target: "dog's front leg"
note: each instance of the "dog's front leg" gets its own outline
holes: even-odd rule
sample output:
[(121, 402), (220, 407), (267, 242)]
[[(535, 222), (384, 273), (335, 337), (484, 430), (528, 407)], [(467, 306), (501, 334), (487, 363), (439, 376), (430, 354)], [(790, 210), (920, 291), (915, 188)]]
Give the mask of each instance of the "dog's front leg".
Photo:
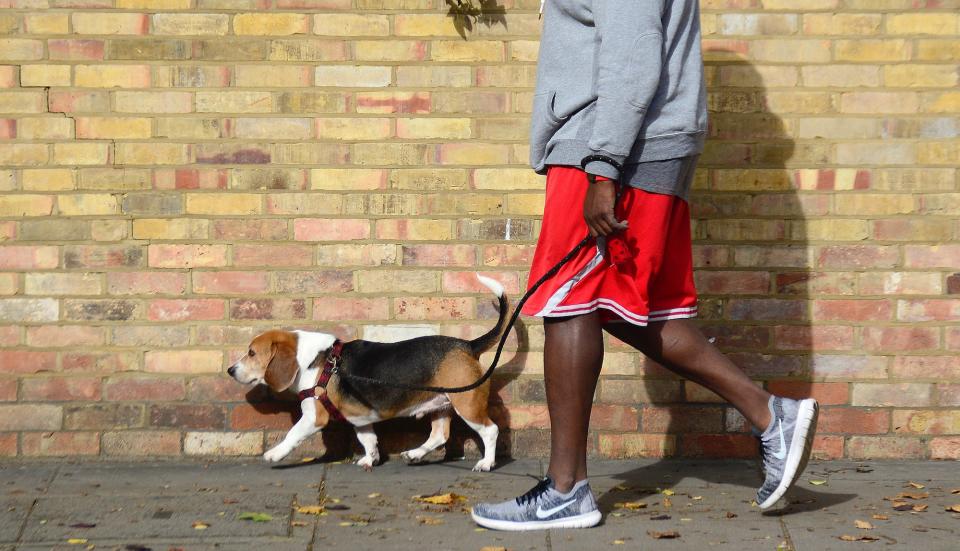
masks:
[(365, 455), (361, 459), (357, 461), (357, 464), (366, 470), (371, 471), (374, 465), (378, 463), (380, 458), (377, 446), (377, 437), (372, 424), (356, 427), (356, 431), (357, 437), (364, 449)]
[(302, 416), (286, 435), (282, 441), (263, 455), (264, 460), (271, 462), (277, 462), (281, 460), (285, 457), (297, 446), (305, 439), (319, 431), (321, 428), (316, 426), (316, 400), (312, 398), (307, 398), (301, 402)]

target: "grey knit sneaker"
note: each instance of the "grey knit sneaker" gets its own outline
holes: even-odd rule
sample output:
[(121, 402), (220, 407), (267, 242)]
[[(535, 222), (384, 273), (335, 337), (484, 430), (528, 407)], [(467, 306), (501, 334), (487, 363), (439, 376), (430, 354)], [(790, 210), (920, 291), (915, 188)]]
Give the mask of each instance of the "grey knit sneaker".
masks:
[(756, 500), (760, 509), (764, 510), (773, 506), (797, 480), (806, 466), (812, 447), (818, 414), (818, 405), (815, 399), (810, 398), (799, 401), (772, 395), (768, 404), (771, 412), (771, 422), (764, 432), (759, 434), (755, 429), (753, 434), (759, 437), (765, 481), (758, 491)]
[(514, 499), (497, 504), (478, 504), (472, 508), (471, 515), (476, 523), (490, 529), (517, 531), (558, 528), (585, 528), (595, 526), (602, 518), (587, 480), (579, 481), (569, 493), (562, 494), (555, 489), (552, 480), (546, 476), (532, 490)]

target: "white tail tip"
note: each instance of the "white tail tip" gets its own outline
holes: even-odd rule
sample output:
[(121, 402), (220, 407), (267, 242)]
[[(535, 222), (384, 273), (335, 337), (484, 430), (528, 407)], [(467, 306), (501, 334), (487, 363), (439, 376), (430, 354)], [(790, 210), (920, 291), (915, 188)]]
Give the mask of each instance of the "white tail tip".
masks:
[(486, 277), (479, 274), (476, 274), (477, 277), (481, 284), (482, 284), (493, 292), (496, 296), (500, 297), (503, 296), (504, 290), (503, 286), (497, 281), (491, 278)]

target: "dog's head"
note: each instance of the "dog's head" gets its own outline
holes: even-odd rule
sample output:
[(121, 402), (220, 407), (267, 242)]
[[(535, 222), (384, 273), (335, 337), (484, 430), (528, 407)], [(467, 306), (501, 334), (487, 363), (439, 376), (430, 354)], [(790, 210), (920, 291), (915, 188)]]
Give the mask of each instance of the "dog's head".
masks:
[(258, 335), (250, 343), (246, 355), (227, 369), (228, 374), (241, 384), (264, 383), (271, 387), (275, 392), (281, 392), (287, 389), (295, 382), (299, 369), (297, 359), (298, 337), (296, 333), (285, 331), (273, 330)]

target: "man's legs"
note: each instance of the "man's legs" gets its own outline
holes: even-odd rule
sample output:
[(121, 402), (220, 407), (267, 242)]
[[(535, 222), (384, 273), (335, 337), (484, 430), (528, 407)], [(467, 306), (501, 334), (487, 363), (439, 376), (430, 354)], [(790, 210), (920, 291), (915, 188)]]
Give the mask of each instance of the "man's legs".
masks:
[(598, 313), (594, 312), (589, 314), (565, 318), (545, 318), (544, 381), (551, 428), (551, 455), (547, 473), (554, 482), (555, 488), (562, 493), (568, 492), (576, 482), (586, 479), (586, 446), (590, 415), (595, 391), (603, 360), (603, 342), (601, 325)]
[(605, 325), (604, 329), (670, 370), (711, 390), (726, 400), (739, 410), (749, 422), (762, 431), (769, 425), (771, 419), (768, 404), (770, 394), (753, 383), (749, 377), (706, 339), (696, 326), (689, 319), (678, 319), (661, 322), (653, 322), (645, 327), (624, 323), (610, 323)]

